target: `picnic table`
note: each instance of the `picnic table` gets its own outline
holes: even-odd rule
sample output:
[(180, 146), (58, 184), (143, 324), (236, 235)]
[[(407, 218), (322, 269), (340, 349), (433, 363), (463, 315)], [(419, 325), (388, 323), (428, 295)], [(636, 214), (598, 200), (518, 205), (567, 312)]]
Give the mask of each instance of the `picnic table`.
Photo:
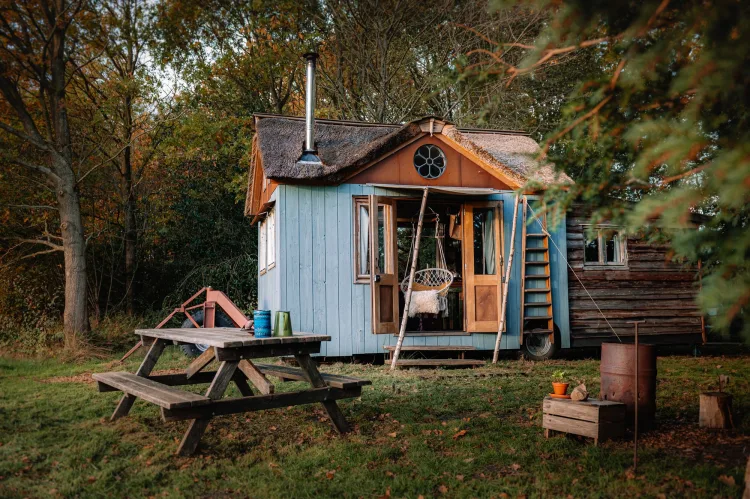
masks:
[[(160, 406), (162, 419), (166, 421), (187, 420), (191, 421), (176, 452), (182, 455), (190, 455), (194, 453), (211, 419), (215, 416), (257, 411), (304, 404), (321, 403), (336, 430), (340, 433), (349, 432), (349, 426), (336, 401), (342, 399), (360, 397), (362, 386), (372, 384), (369, 380), (345, 376), (320, 373), (311, 354), (320, 353), (321, 342), (331, 340), (330, 336), (317, 334), (297, 333), (289, 337), (256, 338), (246, 330), (234, 328), (208, 328), (204, 329), (139, 329), (135, 331), (148, 351), (136, 373), (119, 372), (97, 373), (93, 375), (100, 392), (120, 391), (124, 393), (111, 417), (113, 421), (127, 415), (137, 398)], [(209, 345), (208, 349), (190, 363), (183, 373), (150, 375), (166, 346), (174, 342)], [(289, 380), (307, 381), (311, 389), (293, 392), (277, 393), (268, 376)], [(268, 364), (254, 364), (252, 359), (292, 355), (298, 361), (299, 368)], [(210, 384), (204, 395), (176, 388), (180, 386), (206, 383)], [(242, 396), (238, 398), (222, 398), (230, 382), (235, 382)], [(202, 371), (215, 359), (221, 363), (215, 372)], [(251, 383), (260, 394), (255, 395)]]

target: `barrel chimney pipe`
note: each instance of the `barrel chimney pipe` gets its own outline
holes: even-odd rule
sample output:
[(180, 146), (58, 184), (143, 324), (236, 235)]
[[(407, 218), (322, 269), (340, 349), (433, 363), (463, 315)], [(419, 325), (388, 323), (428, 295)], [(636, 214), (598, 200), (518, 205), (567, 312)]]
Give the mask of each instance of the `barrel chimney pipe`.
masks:
[(303, 153), (299, 160), (300, 162), (320, 163), (315, 145), (314, 127), (315, 125), (315, 116), (316, 82), (315, 84), (316, 61), (319, 55), (314, 52), (310, 52), (303, 55), (306, 60), (306, 84), (305, 107), (305, 139)]

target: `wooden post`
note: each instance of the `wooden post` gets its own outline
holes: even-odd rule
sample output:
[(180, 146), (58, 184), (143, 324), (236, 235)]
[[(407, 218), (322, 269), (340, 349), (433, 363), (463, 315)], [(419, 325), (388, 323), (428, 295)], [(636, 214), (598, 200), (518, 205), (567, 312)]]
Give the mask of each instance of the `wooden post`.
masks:
[(405, 300), (404, 310), (399, 332), (399, 336), (396, 347), (391, 360), (391, 370), (395, 370), (397, 361), (399, 357), (405, 335), (405, 331), (407, 323), (413, 288), (413, 284), (415, 277), (419, 248), (424, 216), (428, 194), (428, 188), (425, 188), (423, 194), (419, 215), (418, 222), (413, 251), (409, 280)]
[(724, 392), (708, 392), (700, 394), (699, 427), (719, 429), (727, 429), (732, 427), (731, 409), (732, 403), (732, 396)]
[[(501, 340), (502, 336), (502, 332), (505, 326), (507, 301), (507, 297), (515, 246), (515, 237), (518, 211), (519, 201), (519, 195), (516, 194), (510, 244), (510, 248), (507, 269), (505, 273), (505, 279), (502, 288), (502, 300), (499, 312), (500, 313), (498, 331), (493, 356), (493, 364), (497, 364)], [(523, 316), (523, 309), (520, 314)]]
[(638, 328), (639, 324), (647, 322), (644, 320), (638, 320), (634, 321), (630, 321), (630, 323), (634, 324), (635, 344), (635, 376), (634, 399), (634, 446), (633, 469), (633, 473), (637, 473), (637, 455), (638, 423), (638, 418), (639, 396), (638, 392), (639, 382), (639, 347)]

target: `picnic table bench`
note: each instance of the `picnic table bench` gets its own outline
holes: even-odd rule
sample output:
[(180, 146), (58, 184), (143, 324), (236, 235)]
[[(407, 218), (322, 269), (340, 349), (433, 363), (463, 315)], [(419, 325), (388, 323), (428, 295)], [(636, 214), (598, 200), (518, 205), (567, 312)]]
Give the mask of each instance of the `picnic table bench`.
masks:
[[(256, 338), (247, 331), (234, 328), (209, 328), (203, 329), (140, 329), (135, 332), (149, 349), (136, 373), (114, 372), (92, 374), (100, 392), (119, 391), (124, 393), (111, 417), (115, 420), (128, 414), (137, 398), (160, 406), (163, 421), (191, 420), (177, 451), (181, 455), (189, 455), (194, 453), (210, 421), (214, 416), (256, 411), (304, 404), (321, 403), (336, 430), (341, 433), (349, 432), (349, 425), (335, 401), (342, 399), (359, 397), (363, 386), (371, 384), (369, 380), (339, 375), (320, 373), (310, 354), (319, 353), (322, 341), (330, 341), (330, 336), (317, 334), (297, 333), (289, 337)], [(155, 375), (150, 375), (166, 346), (174, 342), (204, 344), (210, 347), (186, 368), (184, 373)], [(268, 376), (289, 380), (305, 381), (311, 385), (310, 389), (292, 392), (275, 393), (275, 386), (269, 381)], [(269, 364), (254, 364), (251, 359), (293, 355), (299, 364), (299, 368)], [(205, 395), (183, 390), (179, 386), (209, 383)], [(235, 382), (242, 397), (222, 399), (230, 382)], [(218, 369), (212, 372), (203, 371), (214, 359), (220, 362)], [(255, 395), (251, 383), (260, 394)]]

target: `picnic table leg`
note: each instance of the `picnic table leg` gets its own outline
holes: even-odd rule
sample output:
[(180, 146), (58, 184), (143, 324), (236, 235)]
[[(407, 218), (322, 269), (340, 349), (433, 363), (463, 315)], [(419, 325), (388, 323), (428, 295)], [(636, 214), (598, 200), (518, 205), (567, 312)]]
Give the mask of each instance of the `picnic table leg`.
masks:
[(238, 365), (238, 367), (251, 383), (258, 389), (261, 394), (266, 395), (274, 393), (275, 387), (259, 369), (249, 360), (241, 360)]
[[(136, 373), (137, 376), (146, 377), (150, 374), (164, 350), (165, 346), (167, 345), (167, 341), (163, 339), (155, 339), (148, 351), (139, 368)], [(117, 406), (110, 419), (110, 422), (128, 415), (136, 399), (134, 395), (128, 394), (124, 394)]]
[(215, 357), (215, 351), (214, 347), (210, 347), (194, 360), (186, 370), (186, 375), (187, 379), (189, 379), (200, 371), (213, 361)]
[(234, 379), (233, 379), (236, 385), (242, 396), (253, 396), (254, 394), (246, 379), (243, 373), (242, 377), (235, 375)]
[[(233, 378), (238, 365), (238, 361), (223, 361), (219, 367), (214, 378), (205, 395), (207, 397), (213, 400), (219, 400), (224, 394), (230, 382)], [(197, 448), (201, 438), (207, 427), (211, 418), (207, 417), (192, 420), (178, 448), (177, 453), (185, 456), (193, 454)]]
[[(299, 364), (307, 381), (315, 388), (320, 388), (328, 386), (317, 369), (316, 363), (309, 354), (295, 354), (295, 357)], [(335, 429), (340, 433), (346, 433), (351, 430), (343, 414), (335, 401), (326, 401), (322, 403)]]

